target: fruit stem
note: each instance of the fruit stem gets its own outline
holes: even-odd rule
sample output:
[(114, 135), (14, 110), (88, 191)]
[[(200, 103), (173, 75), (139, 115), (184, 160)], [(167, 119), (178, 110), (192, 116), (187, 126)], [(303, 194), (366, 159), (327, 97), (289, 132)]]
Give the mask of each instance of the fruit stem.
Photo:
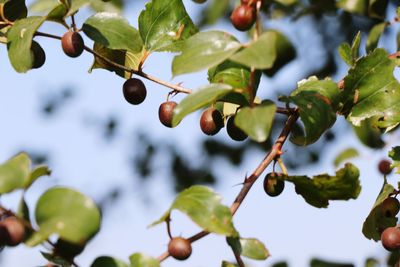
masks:
[(240, 253), (237, 252), (239, 251), (236, 251), (232, 246), (232, 250), (234, 254), (234, 255), (239, 267), (245, 267), (245, 265), (241, 257)]
[(286, 176), (288, 176), (288, 172), (286, 167), (280, 156), (278, 158), (277, 156), (277, 161), (282, 171), (282, 173)]

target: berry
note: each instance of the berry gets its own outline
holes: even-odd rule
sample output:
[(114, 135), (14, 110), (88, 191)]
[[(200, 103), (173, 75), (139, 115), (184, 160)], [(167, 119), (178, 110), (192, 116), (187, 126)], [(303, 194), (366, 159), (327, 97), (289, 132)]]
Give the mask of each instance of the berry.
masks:
[(390, 251), (392, 251), (400, 249), (400, 229), (397, 227), (388, 227), (382, 232), (381, 237), (381, 241), (384, 248)]
[(268, 196), (274, 197), (280, 195), (284, 189), (285, 184), (284, 181), (284, 180), (278, 178), (283, 175), (276, 173), (268, 173), (264, 179), (264, 184), (263, 182), (264, 190)]
[(62, 48), (65, 54), (69, 56), (74, 58), (80, 56), (82, 53), (84, 49), (84, 42), (81, 36), (78, 32), (68, 31), (63, 36), (61, 40), (62, 46)]
[(141, 80), (135, 78), (131, 78), (127, 80), (126, 80), (123, 86), (123, 93), (126, 100), (126, 101), (130, 103), (130, 104), (137, 105), (141, 103), (145, 100), (147, 93), (146, 88), (144, 84)]
[(0, 222), (0, 243), (9, 246), (16, 246), (22, 242), (24, 240), (25, 236), (25, 228), (23, 224), (18, 218), (14, 217), (9, 217)]
[(390, 164), (391, 166), (391, 162), (389, 160), (383, 159), (379, 162), (378, 167), (378, 168), (381, 173), (381, 174), (386, 175), (390, 174), (392, 170)]
[(224, 125), (224, 123), (223, 118), (221, 114), (217, 109), (213, 108), (207, 108), (202, 114), (200, 120), (200, 125), (201, 129), (205, 134), (209, 135), (213, 135), (217, 134)]
[(33, 63), (32, 68), (36, 69), (41, 67), (44, 65), (46, 58), (45, 52), (41, 46), (35, 41), (32, 41), (31, 50), (31, 54), (33, 58)]
[(85, 247), (84, 245), (76, 244), (70, 242), (63, 239), (58, 239), (56, 244), (55, 245), (54, 249), (54, 253), (66, 259), (72, 259), (78, 255), (82, 253)]
[(246, 139), (248, 137), (246, 133), (244, 132), (234, 124), (234, 116), (233, 116), (229, 118), (227, 122), (227, 132), (228, 134), (233, 140), (238, 141), (242, 141)]
[(170, 255), (174, 258), (178, 260), (185, 260), (191, 255), (192, 251), (192, 249), (191, 244), (189, 240), (181, 237), (175, 237), (170, 240), (170, 241), (168, 245), (168, 251)]
[(202, 3), (204, 3), (208, 0), (192, 0), (193, 2), (201, 4)]
[(397, 199), (397, 198), (392, 197), (388, 197), (382, 202), (381, 207), (382, 212), (383, 216), (388, 217), (395, 217), (398, 213), (400, 210), (400, 203)]
[(247, 5), (238, 5), (233, 11), (230, 18), (232, 23), (235, 28), (241, 31), (246, 31), (250, 29), (255, 22), (256, 20), (256, 11), (254, 7), (255, 6)]
[(173, 101), (168, 101), (166, 102), (165, 102), (160, 105), (158, 113), (160, 122), (165, 126), (170, 128), (172, 127), (173, 111), (174, 109), (177, 105), (177, 103)]

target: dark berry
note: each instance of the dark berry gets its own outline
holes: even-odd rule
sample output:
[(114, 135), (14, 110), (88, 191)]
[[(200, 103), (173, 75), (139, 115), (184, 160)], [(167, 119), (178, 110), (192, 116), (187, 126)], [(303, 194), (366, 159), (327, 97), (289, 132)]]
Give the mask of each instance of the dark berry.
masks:
[(394, 251), (400, 249), (400, 229), (397, 227), (388, 227), (382, 232), (381, 237), (381, 241), (384, 248), (390, 251)]
[(36, 69), (41, 67), (44, 65), (46, 58), (45, 52), (41, 46), (35, 41), (32, 41), (31, 49), (31, 53), (33, 58), (33, 63), (32, 68)]
[(238, 5), (233, 11), (230, 18), (232, 23), (235, 28), (241, 31), (246, 31), (250, 29), (255, 22), (256, 20), (256, 11), (253, 5)]
[(24, 225), (18, 218), (14, 217), (9, 217), (0, 222), (0, 243), (9, 246), (16, 246), (22, 242), (24, 240), (25, 236), (25, 227)]
[(223, 118), (221, 114), (217, 109), (213, 108), (207, 108), (202, 114), (200, 120), (200, 125), (201, 129), (205, 134), (209, 135), (213, 135), (217, 134), (224, 125), (224, 123)]
[(201, 4), (202, 3), (204, 3), (208, 0), (192, 0), (193, 2)]
[(379, 162), (378, 167), (379, 171), (384, 175), (386, 175), (390, 174), (392, 170), (390, 164), (391, 166), (391, 162), (389, 160), (383, 159)]
[(285, 184), (284, 182), (285, 181), (280, 178), (282, 175), (277, 173), (268, 173), (264, 179), (264, 184), (263, 182), (264, 190), (269, 196), (274, 197), (279, 195), (283, 192)]
[(69, 56), (74, 58), (80, 56), (82, 53), (84, 49), (84, 42), (81, 36), (78, 32), (68, 31), (63, 36), (61, 40), (62, 46), (62, 48), (65, 54)]
[(382, 202), (381, 207), (382, 212), (383, 216), (388, 217), (395, 217), (398, 213), (400, 210), (400, 203), (397, 199), (397, 198), (392, 197), (388, 197)]
[(189, 240), (181, 237), (175, 237), (170, 240), (170, 241), (168, 245), (168, 251), (170, 255), (174, 258), (178, 260), (185, 260), (191, 255), (192, 251), (192, 249), (191, 244)]
[(63, 239), (58, 239), (56, 244), (55, 245), (54, 250), (54, 254), (58, 255), (66, 259), (72, 259), (78, 255), (82, 253), (85, 247), (84, 245), (76, 244), (70, 242)]
[(130, 104), (137, 105), (141, 103), (145, 100), (147, 93), (147, 92), (146, 88), (144, 84), (141, 80), (135, 78), (131, 78), (127, 80), (126, 80), (123, 86), (123, 93), (126, 100), (126, 101), (130, 103)]
[(238, 141), (242, 141), (246, 139), (248, 137), (246, 133), (244, 132), (234, 124), (234, 116), (233, 116), (229, 118), (227, 122), (227, 132), (228, 134), (233, 140)]
[(173, 111), (174, 109), (177, 105), (177, 103), (173, 101), (168, 101), (166, 102), (165, 102), (160, 105), (158, 113), (160, 122), (161, 122), (164, 126), (172, 128)]

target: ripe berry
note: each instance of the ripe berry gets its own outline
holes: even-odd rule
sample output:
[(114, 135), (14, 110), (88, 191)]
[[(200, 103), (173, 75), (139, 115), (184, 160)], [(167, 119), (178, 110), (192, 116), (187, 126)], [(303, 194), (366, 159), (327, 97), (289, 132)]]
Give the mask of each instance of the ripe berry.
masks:
[(381, 237), (381, 241), (384, 248), (390, 251), (394, 251), (400, 249), (400, 229), (397, 227), (388, 227), (382, 232)]
[(202, 3), (204, 3), (208, 0), (192, 0), (193, 2), (201, 4)]
[(268, 173), (264, 179), (264, 184), (263, 182), (264, 190), (269, 196), (274, 197), (280, 195), (284, 189), (285, 184), (283, 179), (276, 178), (281, 176), (281, 174), (275, 173)]
[(141, 80), (135, 78), (131, 78), (127, 80), (126, 80), (123, 86), (123, 93), (126, 100), (126, 101), (130, 103), (130, 104), (137, 105), (141, 103), (145, 100), (147, 93), (147, 92), (146, 88), (144, 84)]
[(178, 260), (185, 260), (191, 255), (192, 251), (192, 249), (191, 244), (189, 240), (181, 237), (175, 237), (170, 240), (170, 241), (168, 245), (168, 251), (170, 255), (174, 258)]
[(213, 135), (217, 134), (224, 125), (224, 123), (223, 118), (221, 114), (217, 109), (213, 108), (207, 108), (202, 114), (200, 120), (200, 125), (201, 129), (205, 134), (209, 135)]
[(381, 207), (382, 212), (383, 216), (388, 217), (395, 217), (398, 213), (400, 210), (400, 203), (397, 199), (397, 198), (392, 197), (388, 197), (382, 202)]
[(391, 162), (389, 160), (383, 159), (379, 162), (378, 167), (379, 171), (384, 175), (386, 175), (390, 174), (392, 170), (390, 164), (391, 166)]
[(62, 48), (65, 54), (69, 56), (74, 58), (80, 56), (82, 53), (84, 49), (84, 42), (81, 36), (78, 32), (68, 31), (63, 36), (61, 40), (62, 46)]
[(229, 118), (227, 122), (227, 132), (228, 134), (233, 140), (238, 141), (242, 141), (246, 139), (248, 137), (246, 133), (244, 132), (234, 124), (234, 116), (233, 116)]
[(9, 217), (0, 222), (0, 243), (9, 246), (16, 246), (21, 243), (24, 239), (25, 235), (25, 228), (23, 224), (18, 218), (14, 217)]
[(44, 65), (46, 58), (45, 52), (41, 46), (35, 41), (32, 41), (31, 50), (31, 54), (33, 58), (33, 63), (32, 68), (36, 69), (39, 68)]
[(241, 31), (246, 31), (250, 29), (255, 22), (256, 20), (256, 11), (253, 5), (238, 5), (233, 11), (230, 18), (232, 23), (235, 28)]
[(166, 102), (165, 102), (160, 105), (158, 113), (160, 122), (165, 126), (170, 128), (172, 127), (173, 111), (174, 109), (177, 105), (177, 103), (173, 101), (168, 101)]

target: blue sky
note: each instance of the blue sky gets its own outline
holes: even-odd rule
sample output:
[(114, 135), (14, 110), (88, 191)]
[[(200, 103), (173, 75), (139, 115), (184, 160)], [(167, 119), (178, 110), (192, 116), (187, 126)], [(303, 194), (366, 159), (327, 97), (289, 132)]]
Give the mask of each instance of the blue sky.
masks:
[[(169, 184), (170, 179), (163, 174), (169, 168), (162, 157), (157, 160), (157, 175), (144, 185), (135, 178), (128, 166), (127, 157), (131, 150), (139, 147), (129, 145), (135, 129), (142, 129), (155, 140), (173, 140), (180, 149), (190, 150), (191, 158), (201, 157), (201, 150), (196, 148), (203, 136), (198, 127), (199, 113), (190, 116), (175, 129), (167, 129), (160, 124), (157, 116), (158, 106), (166, 97), (168, 90), (149, 81), (145, 81), (149, 96), (141, 106), (128, 105), (123, 98), (121, 89), (123, 80), (109, 72), (98, 70), (88, 74), (93, 57), (86, 53), (76, 60), (64, 56), (59, 41), (37, 38), (46, 51), (47, 61), (43, 68), (24, 74), (17, 74), (9, 64), (5, 45), (0, 47), (0, 75), (2, 82), (0, 89), (0, 124), (4, 126), (0, 132), (0, 161), (6, 160), (21, 149), (44, 150), (51, 155), (52, 177), (38, 181), (26, 196), (32, 209), (37, 198), (47, 188), (56, 184), (74, 187), (97, 200), (116, 184), (124, 188), (123, 199), (108, 210), (100, 232), (77, 259), (80, 266), (88, 266), (99, 255), (112, 255), (126, 260), (134, 252), (142, 252), (158, 257), (166, 248), (168, 238), (163, 224), (147, 230), (147, 226), (168, 208), (174, 197)], [(288, 185), (280, 198), (269, 198), (263, 193), (261, 180), (257, 182), (234, 219), (235, 225), (244, 237), (256, 237), (265, 243), (273, 256), (266, 263), (287, 259), (292, 266), (306, 266), (311, 257), (316, 256), (328, 259), (354, 262), (361, 267), (367, 256), (383, 257), (384, 251), (380, 244), (365, 239), (361, 232), (362, 223), (380, 189), (382, 179), (375, 169), (377, 161), (386, 155), (386, 151), (378, 152), (364, 149), (352, 135), (327, 148), (326, 159), (312, 168), (296, 171), (302, 174), (334, 173), (332, 161), (336, 154), (350, 145), (359, 148), (364, 155), (353, 162), (360, 167), (363, 190), (358, 199), (345, 202), (332, 202), (328, 209), (319, 210), (306, 204), (301, 197), (295, 194), (292, 186)], [(304, 24), (304, 30), (287, 32), (295, 43), (299, 44), (299, 58), (272, 80), (264, 77), (261, 88), (281, 88), (294, 87), (297, 80), (301, 80), (307, 62), (318, 60), (322, 52), (318, 47), (320, 40), (312, 37), (312, 29), (306, 28), (308, 22), (305, 18), (297, 23)], [(233, 260), (232, 253), (222, 237), (210, 236), (195, 243), (193, 255), (188, 261), (180, 262), (169, 259), (162, 265), (167, 267), (178, 266), (220, 266), (221, 260)], [(230, 204), (240, 189), (236, 184), (242, 181), (245, 174), (251, 172), (263, 157), (262, 153), (256, 152), (248, 156), (241, 167), (233, 168), (220, 159), (214, 163), (220, 167), (217, 172), (222, 178), (215, 189), (223, 196), (225, 204)], [(66, 86), (72, 86), (76, 95), (71, 104), (64, 106), (54, 117), (45, 117), (40, 114), (40, 99), (50, 93), (56, 93)], [(37, 266), (45, 263), (37, 249), (21, 247), (4, 250), (2, 266)], [(154, 54), (147, 60), (144, 71), (171, 82), (170, 62), (173, 56), (166, 54)], [(121, 118), (122, 125), (113, 143), (105, 142), (94, 122), (108, 118), (110, 113)], [(173, 212), (173, 234), (187, 236), (193, 234), (198, 228), (182, 215)], [(177, 77), (173, 82), (184, 82), (185, 87), (196, 88), (207, 83), (205, 72)], [(136, 18), (143, 7), (141, 2), (133, 5), (125, 13), (133, 25), (137, 26)], [(61, 35), (65, 29), (51, 22), (41, 30)], [(1, 199), (4, 205), (12, 207), (20, 194), (12, 194)], [(246, 39), (227, 24), (219, 23), (214, 28), (234, 32), (241, 40)], [(195, 4), (185, 1), (189, 14), (196, 15)], [(288, 21), (279, 21), (269, 25), (284, 30)], [(84, 12), (76, 18), (81, 24), (88, 13)], [(144, 188), (149, 191), (151, 203), (143, 196)], [(265, 262), (260, 263), (252, 261), (249, 266), (267, 266)], [(217, 138), (228, 139), (226, 133), (222, 131)], [(341, 69), (337, 77), (345, 75), (345, 69)], [(312, 51), (304, 57), (302, 51)], [(262, 96), (269, 96), (268, 92), (261, 92)], [(396, 183), (394, 176), (389, 180)]]

